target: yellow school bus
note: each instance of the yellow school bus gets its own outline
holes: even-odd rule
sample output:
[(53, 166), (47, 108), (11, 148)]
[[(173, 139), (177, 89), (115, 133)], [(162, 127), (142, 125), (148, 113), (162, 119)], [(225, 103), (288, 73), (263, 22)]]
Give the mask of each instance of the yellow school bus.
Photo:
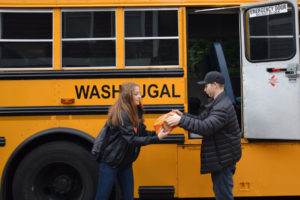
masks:
[[(238, 164), (234, 179), (234, 195), (238, 197), (279, 196), (300, 196), (299, 186), (300, 150), (298, 85), (297, 64), (299, 60), (298, 7), (296, 1), (259, 2), (251, 0), (45, 0), (0, 0), (0, 148), (1, 200), (29, 200), (52, 199), (93, 200), (98, 180), (98, 163), (91, 158), (90, 151), (94, 139), (104, 125), (109, 107), (115, 102), (119, 92), (119, 87), (123, 82), (132, 81), (140, 85), (144, 104), (147, 129), (154, 130), (153, 124), (158, 117), (174, 109), (198, 114), (207, 101), (202, 88), (195, 84), (210, 70), (220, 70), (226, 77), (226, 91), (237, 108), (242, 130), (242, 158)], [(200, 175), (200, 164), (201, 136), (176, 127), (170, 135), (159, 143), (143, 147), (137, 160), (134, 164), (134, 198), (146, 199), (199, 198), (214, 197), (210, 175)], [(110, 199), (121, 199), (117, 182)]]

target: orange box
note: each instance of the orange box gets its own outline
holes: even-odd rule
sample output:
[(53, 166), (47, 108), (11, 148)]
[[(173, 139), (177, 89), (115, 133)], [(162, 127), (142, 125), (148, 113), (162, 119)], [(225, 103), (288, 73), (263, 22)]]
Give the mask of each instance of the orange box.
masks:
[(169, 126), (165, 121), (168, 117), (172, 116), (173, 113), (171, 112), (168, 113), (163, 115), (158, 118), (154, 124), (154, 127), (157, 135), (161, 130), (164, 130), (164, 132), (171, 131), (177, 126)]

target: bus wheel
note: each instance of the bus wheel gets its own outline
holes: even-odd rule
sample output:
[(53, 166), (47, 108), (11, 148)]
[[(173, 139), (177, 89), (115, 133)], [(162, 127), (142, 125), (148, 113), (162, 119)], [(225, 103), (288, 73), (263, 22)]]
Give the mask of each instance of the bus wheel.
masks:
[(93, 200), (96, 192), (98, 176), (98, 164), (92, 159), (88, 150), (77, 144), (63, 141), (58, 141), (54, 142), (50, 142), (36, 148), (27, 155), (26, 155), (17, 168), (13, 181), (12, 191), (14, 200), (39, 200), (43, 199), (60, 200)]

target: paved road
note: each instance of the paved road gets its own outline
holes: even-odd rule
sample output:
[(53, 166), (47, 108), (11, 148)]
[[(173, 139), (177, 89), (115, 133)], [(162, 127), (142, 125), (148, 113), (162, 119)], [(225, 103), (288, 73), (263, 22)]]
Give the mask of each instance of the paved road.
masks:
[[(300, 200), (300, 196), (296, 197), (258, 197), (260, 198), (256, 197), (236, 197), (233, 199), (238, 200)], [(176, 200), (216, 200), (213, 198), (202, 198), (200, 199), (173, 199)]]

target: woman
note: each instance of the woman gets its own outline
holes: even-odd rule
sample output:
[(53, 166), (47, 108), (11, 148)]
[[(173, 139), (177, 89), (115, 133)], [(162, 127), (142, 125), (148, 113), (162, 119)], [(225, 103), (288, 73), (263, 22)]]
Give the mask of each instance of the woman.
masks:
[(107, 124), (110, 126), (108, 143), (103, 152), (100, 162), (99, 176), (97, 192), (95, 200), (108, 200), (116, 178), (117, 178), (122, 194), (122, 200), (132, 200), (135, 199), (133, 195), (134, 191), (132, 163), (136, 160), (140, 150), (140, 146), (155, 143), (167, 136), (169, 132), (165, 132), (161, 131), (157, 136), (155, 132), (147, 131), (145, 125), (143, 124), (144, 120), (143, 115), (143, 107), (141, 100), (140, 88), (136, 83), (130, 82), (126, 82), (121, 85), (119, 97), (114, 105), (109, 109)]

